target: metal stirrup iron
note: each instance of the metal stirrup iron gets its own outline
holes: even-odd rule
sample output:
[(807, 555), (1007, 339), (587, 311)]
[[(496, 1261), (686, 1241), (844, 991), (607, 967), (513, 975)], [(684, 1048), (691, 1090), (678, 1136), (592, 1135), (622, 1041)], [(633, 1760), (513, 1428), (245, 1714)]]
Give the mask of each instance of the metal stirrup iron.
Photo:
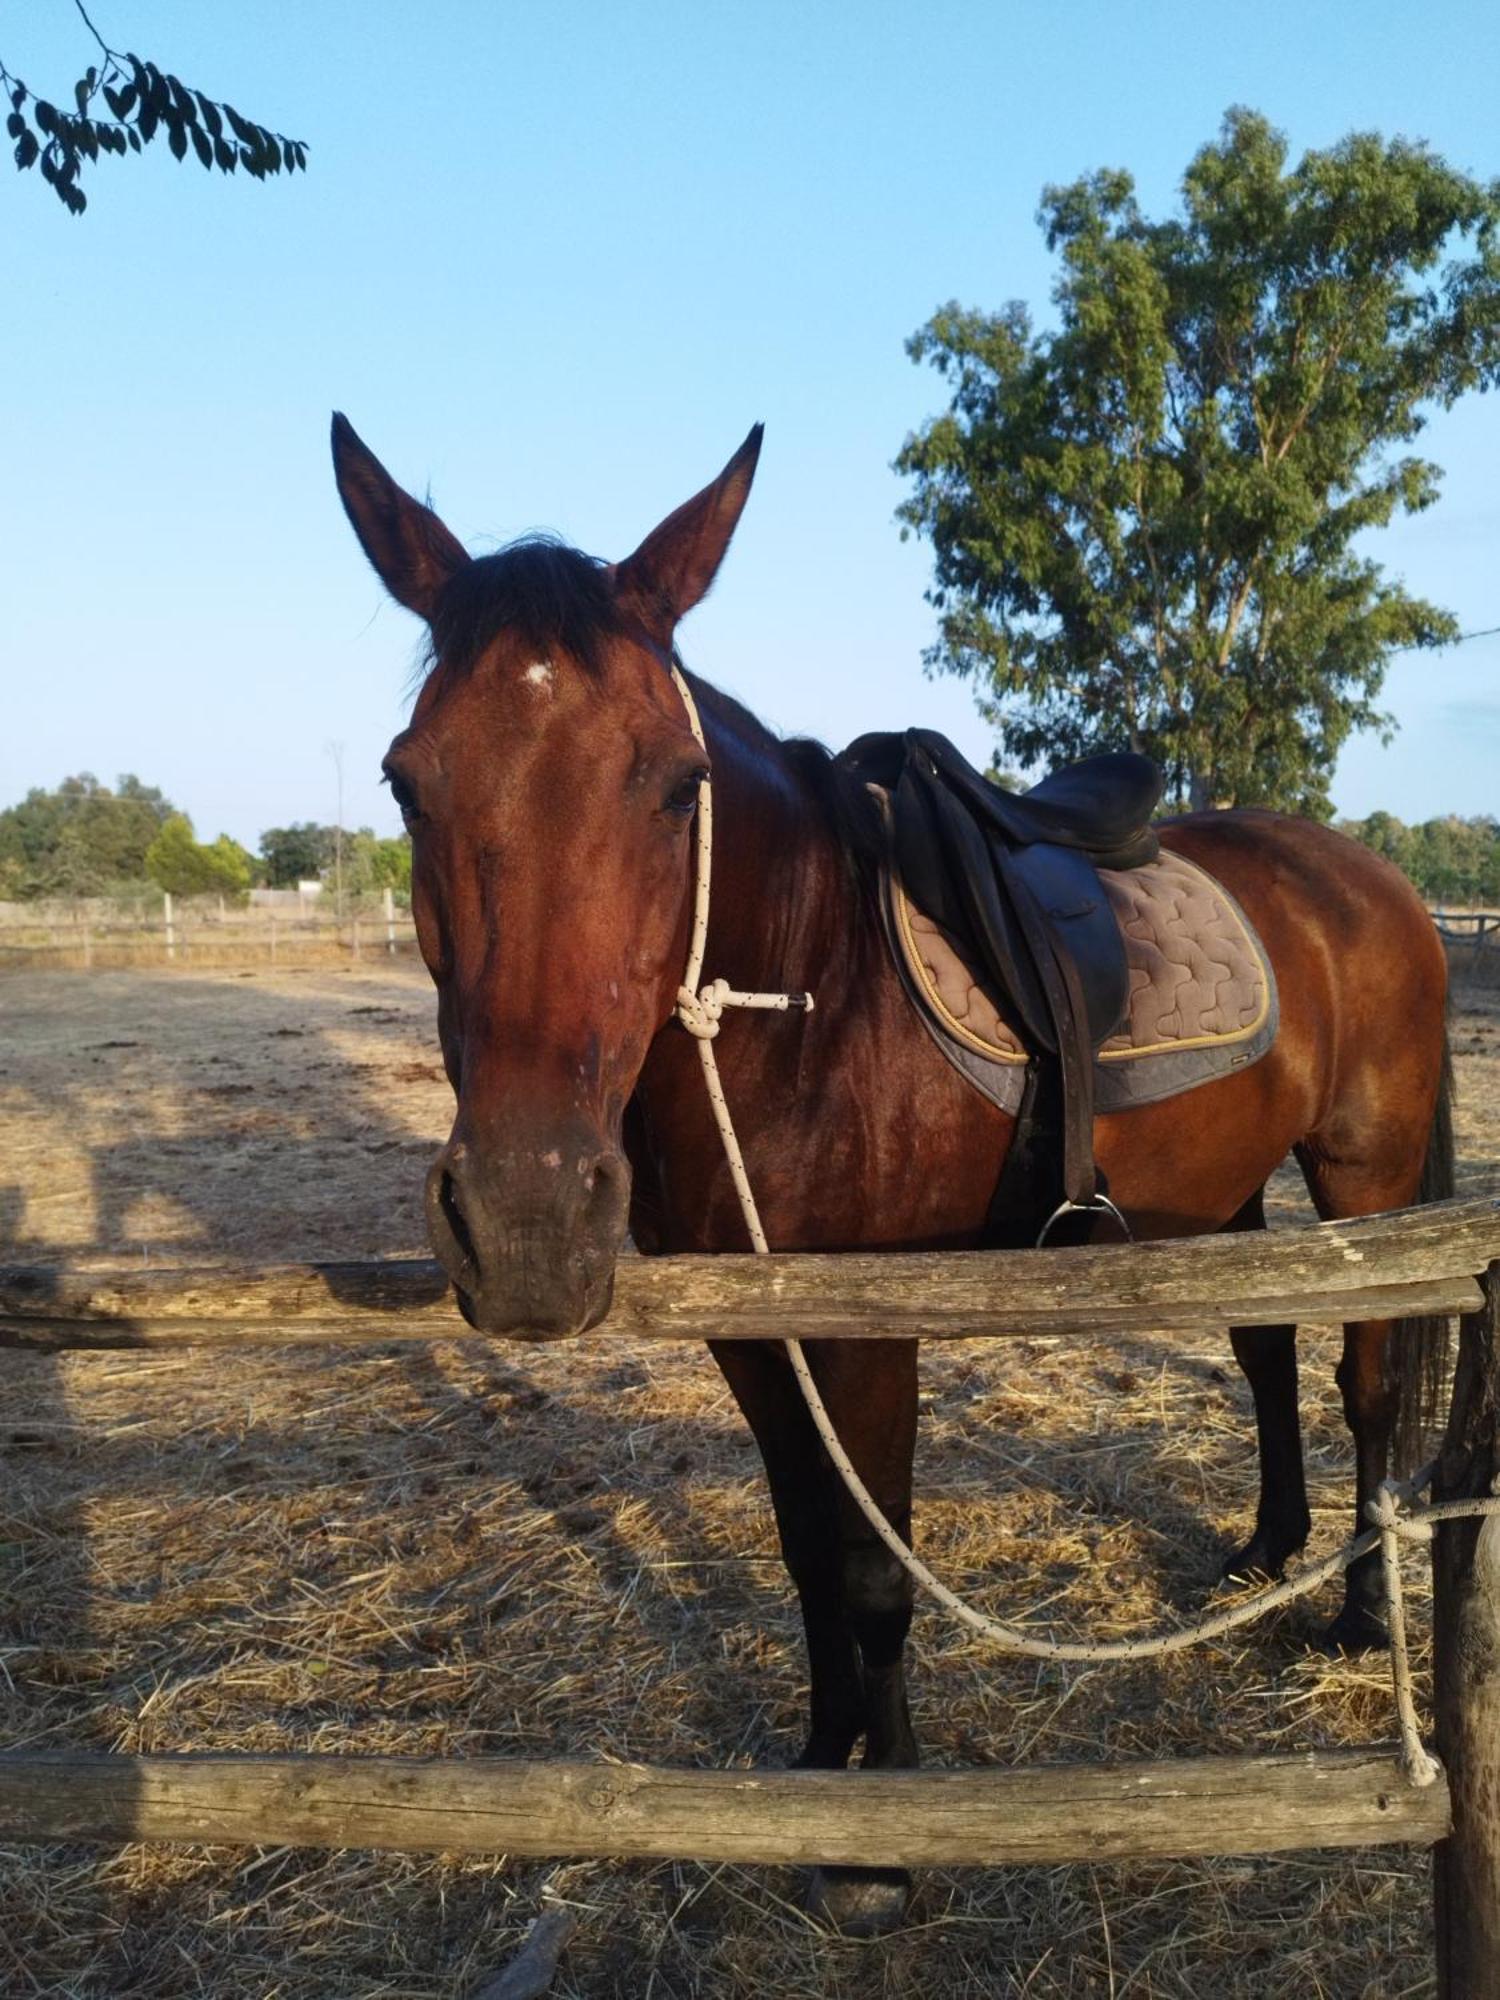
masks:
[(1044, 1248), (1054, 1227), (1067, 1216), (1079, 1214), (1104, 1214), (1111, 1218), (1119, 1229), (1122, 1241), (1130, 1243), (1135, 1240), (1127, 1219), (1108, 1195), (1097, 1191), (1086, 1200), (1078, 1201), (1063, 1199), (1044, 1222), (1036, 1240), (1035, 1248)]

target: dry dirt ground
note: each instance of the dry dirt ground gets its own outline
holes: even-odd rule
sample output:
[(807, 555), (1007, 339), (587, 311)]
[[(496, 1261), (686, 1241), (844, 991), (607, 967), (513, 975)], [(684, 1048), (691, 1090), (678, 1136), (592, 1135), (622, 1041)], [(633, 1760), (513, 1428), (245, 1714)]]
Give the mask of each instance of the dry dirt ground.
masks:
[[(757, 1458), (706, 1353), (601, 1338), (545, 1351), (467, 1343), (216, 1355), (6, 1357), (0, 1424), (0, 1744), (20, 1748), (332, 1750), (636, 1759), (714, 1765), (782, 1761), (797, 1744), (805, 1667)], [(908, 1930), (875, 1944), (832, 1938), (801, 1914), (793, 1871), (678, 1865), (544, 1867), (496, 1860), (142, 1847), (0, 1853), (0, 1994), (155, 2000), (460, 2000), (509, 1957), (547, 1888), (580, 1917), (553, 1991), (564, 1996), (755, 1996), (1406, 1995), (1430, 1990), (1427, 1858), (1402, 1852), (924, 1876)], [(70, 1265), (420, 1253), (420, 1175), (449, 1115), (424, 976), (401, 964), (387, 971), (23, 974), (0, 981), (0, 1258)], [(1225, 1347), (1179, 1337), (1076, 1352), (1044, 1341), (927, 1351), (918, 1530), (928, 1560), (982, 1604), (1083, 1636), (1144, 1631), (1200, 1606), (1253, 1504), (1249, 1401)], [(1092, 1670), (999, 1659), (935, 1612), (919, 1611), (913, 1645), (914, 1706), (932, 1763), (957, 1764), (1302, 1747), (1389, 1736), (1384, 1664), (1325, 1661), (1305, 1641), (1332, 1598), (1254, 1627), (1241, 1641), (1146, 1665)], [(1304, 1407), (1319, 1553), (1341, 1540), (1350, 1518), (1350, 1459), (1332, 1380), (1334, 1336), (1305, 1336)], [(1500, 1008), (1480, 994), (1457, 1016), (1464, 1184), (1486, 1184), (1500, 1126)]]

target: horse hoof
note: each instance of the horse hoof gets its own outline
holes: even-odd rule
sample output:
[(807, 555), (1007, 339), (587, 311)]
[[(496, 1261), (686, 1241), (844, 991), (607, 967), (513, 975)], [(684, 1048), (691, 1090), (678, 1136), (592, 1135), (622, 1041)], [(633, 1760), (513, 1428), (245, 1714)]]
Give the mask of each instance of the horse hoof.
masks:
[(1241, 1549), (1224, 1560), (1220, 1573), (1222, 1581), (1236, 1583), (1279, 1581), (1283, 1575), (1286, 1557), (1276, 1555), (1260, 1537), (1256, 1536)]
[(805, 1898), (807, 1912), (849, 1937), (878, 1937), (900, 1928), (904, 1923), (912, 1889), (911, 1877), (905, 1869), (862, 1869), (850, 1867), (820, 1867), (812, 1873)]
[(1385, 1623), (1367, 1607), (1346, 1605), (1325, 1629), (1318, 1642), (1318, 1650), (1332, 1657), (1348, 1656), (1388, 1649), (1389, 1635)]

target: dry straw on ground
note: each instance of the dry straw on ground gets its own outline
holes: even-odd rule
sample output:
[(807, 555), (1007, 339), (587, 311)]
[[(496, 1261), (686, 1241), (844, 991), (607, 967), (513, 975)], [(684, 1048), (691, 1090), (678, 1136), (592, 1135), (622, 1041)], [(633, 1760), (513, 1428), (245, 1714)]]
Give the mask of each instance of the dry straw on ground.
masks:
[[(257, 1353), (205, 1367), (195, 1354), (7, 1359), (0, 1419), (0, 1697), (5, 1745), (583, 1756), (707, 1764), (777, 1762), (797, 1746), (804, 1660), (756, 1454), (706, 1353), (598, 1338), (545, 1351), (484, 1345)], [(547, 1893), (579, 1918), (553, 1990), (561, 1996), (796, 1996), (1405, 1995), (1430, 1990), (1427, 1860), (1403, 1852), (926, 1876), (906, 1932), (871, 1945), (830, 1938), (801, 1913), (791, 1871), (136, 1847), (7, 1851), (0, 1859), (0, 1993), (104, 2000), (209, 1995), (222, 2000), (443, 2000), (475, 1993), (515, 1949)], [(26, 975), (0, 983), (0, 1206), (5, 1258), (61, 1263), (419, 1252), (419, 1173), (448, 1116), (425, 985), (404, 968), (300, 973)], [(1254, 1505), (1248, 1400), (1226, 1347), (1178, 1336), (1079, 1351), (1048, 1342), (979, 1344), (927, 1352), (918, 1527), (929, 1560), (982, 1604), (1085, 1635), (1129, 1634), (1194, 1611)], [(933, 1613), (918, 1614), (912, 1665), (918, 1726), (933, 1763), (963, 1764), (1336, 1745), (1390, 1734), (1384, 1663), (1327, 1661), (1306, 1649), (1315, 1613), (1297, 1609), (1222, 1646), (1139, 1666), (1090, 1671), (1002, 1660)], [(1319, 1551), (1349, 1526), (1351, 1468), (1325, 1331), (1305, 1340), (1304, 1405)], [(1482, 995), (1457, 1020), (1466, 1186), (1494, 1155), (1498, 1015)]]

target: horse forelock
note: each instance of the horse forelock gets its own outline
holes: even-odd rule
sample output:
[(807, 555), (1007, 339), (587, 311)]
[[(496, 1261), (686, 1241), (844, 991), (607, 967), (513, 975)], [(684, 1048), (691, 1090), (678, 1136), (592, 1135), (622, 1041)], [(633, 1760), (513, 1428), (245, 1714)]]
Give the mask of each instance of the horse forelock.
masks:
[(553, 537), (539, 535), (523, 538), (493, 553), (475, 558), (458, 570), (444, 587), (433, 611), (429, 649), (418, 670), (423, 679), (436, 667), (456, 681), (466, 677), (501, 634), (513, 634), (532, 655), (549, 660), (566, 653), (592, 680), (602, 678), (604, 646), (626, 630), (604, 563)]
[[(614, 596), (610, 566), (553, 536), (531, 535), (469, 562), (446, 584), (433, 614), (429, 647), (418, 669), (418, 686), (439, 668), (449, 685), (463, 682), (502, 633), (513, 636), (529, 655), (553, 662), (563, 653), (596, 685), (603, 681), (608, 643), (636, 633)], [(885, 850), (880, 816), (863, 783), (813, 738), (781, 738), (737, 700), (692, 677), (711, 718), (728, 727), (750, 754), (813, 801), (819, 817), (830, 826), (854, 873), (868, 882)]]

